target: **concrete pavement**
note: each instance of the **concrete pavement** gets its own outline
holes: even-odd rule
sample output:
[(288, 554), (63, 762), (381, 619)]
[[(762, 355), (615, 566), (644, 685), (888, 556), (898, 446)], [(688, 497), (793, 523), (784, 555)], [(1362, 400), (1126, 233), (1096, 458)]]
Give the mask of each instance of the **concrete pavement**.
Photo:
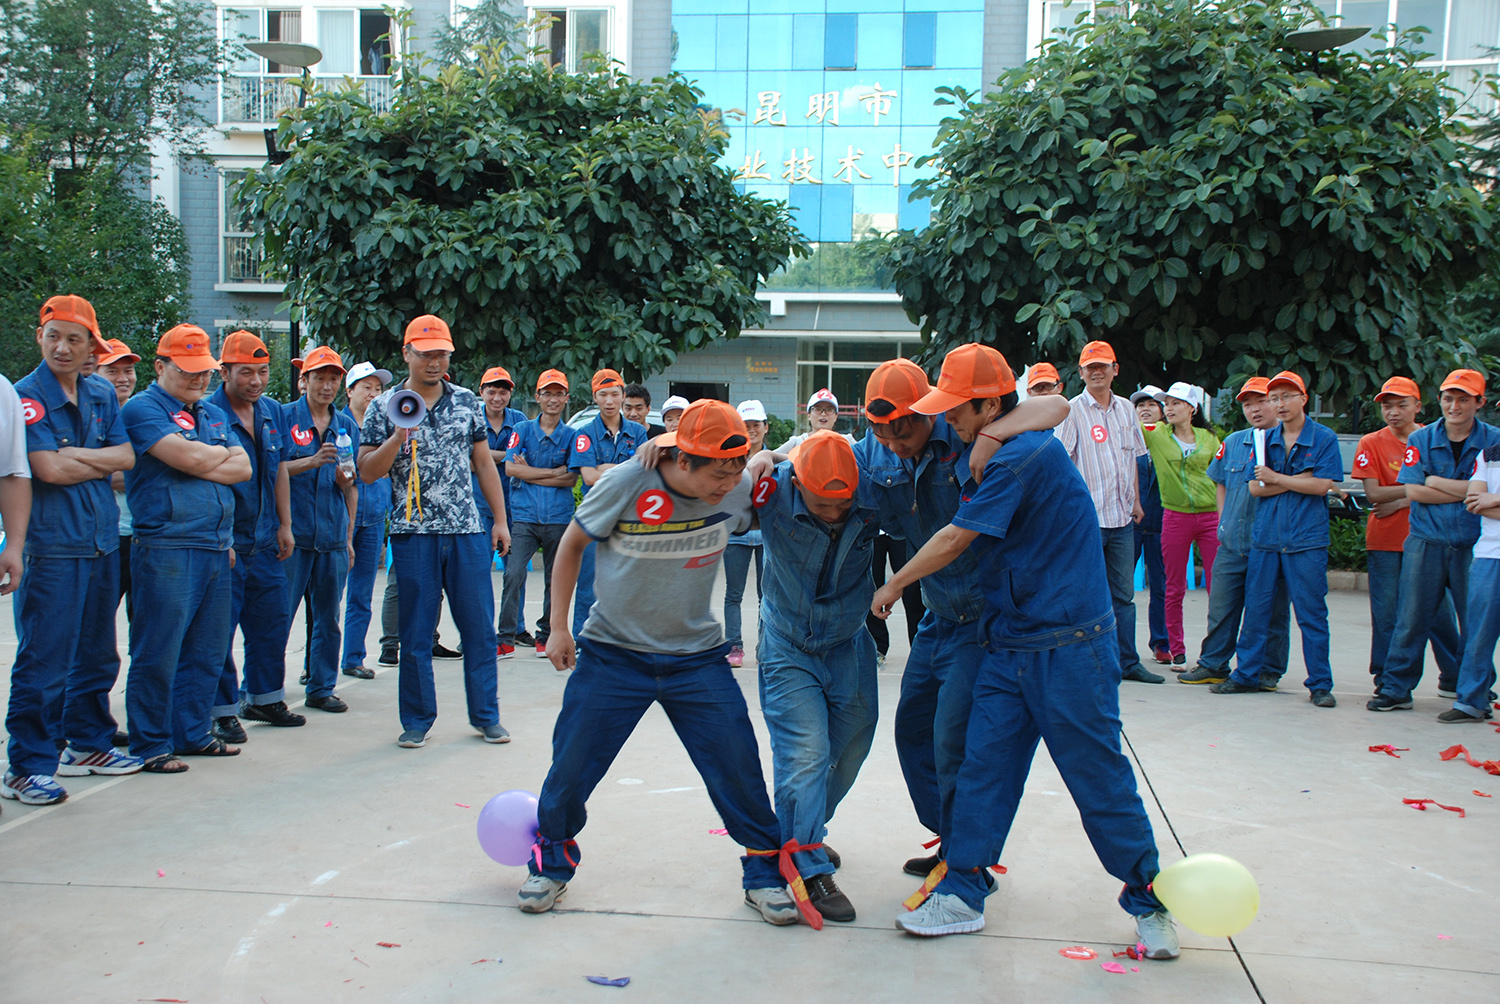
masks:
[[(398, 749), (394, 669), (366, 682), (340, 677), (348, 714), (310, 712), (307, 727), (282, 731), (255, 724), (239, 758), (194, 761), (187, 775), (64, 779), (71, 800), (42, 810), (5, 801), (0, 821), (1, 1002), (181, 1000), (200, 1002), (586, 1000), (622, 993), (643, 1001), (810, 999), (816, 1001), (1240, 1001), (1497, 1000), (1500, 971), (1488, 934), (1500, 924), (1500, 885), (1492, 861), (1500, 826), (1500, 778), (1436, 754), (1461, 742), (1480, 760), (1500, 759), (1500, 738), (1490, 726), (1439, 726), (1434, 671), (1423, 680), (1415, 713), (1366, 713), (1368, 610), (1364, 593), (1331, 593), (1337, 710), (1316, 710), (1306, 700), (1296, 638), (1288, 682), (1277, 695), (1213, 696), (1200, 686), (1123, 684), (1121, 717), (1164, 865), (1192, 852), (1219, 851), (1241, 860), (1260, 881), (1262, 912), (1234, 944), (1182, 931), (1183, 957), (1114, 975), (1098, 966), (1134, 940), (1130, 920), (1114, 902), (1119, 883), (1101, 870), (1045, 748), (1038, 753), (982, 934), (927, 940), (899, 934), (891, 921), (919, 881), (899, 872), (927, 835), (914, 819), (893, 750), (890, 724), (907, 647), (897, 613), (891, 657), (881, 675), (881, 727), (860, 779), (831, 824), (829, 838), (845, 859), (838, 881), (860, 912), (855, 924), (773, 929), (740, 903), (738, 848), (710, 831), (722, 825), (660, 710), (649, 713), (590, 802), (580, 872), (552, 915), (520, 915), (514, 897), (526, 870), (495, 865), (479, 851), (473, 829), (480, 806), (501, 789), (539, 789), (565, 677), (528, 653), (499, 664), (502, 717), (516, 741), (488, 746), (465, 723), (459, 663), (437, 662), (440, 716), (424, 750)], [(752, 663), (739, 673), (770, 772)], [(1206, 598), (1200, 589), (1187, 598), (1190, 654), (1201, 636)], [(8, 671), (16, 642), (6, 599), (0, 608), (0, 665)], [(1432, 798), (1468, 812), (1414, 811), (1401, 798)], [(625, 991), (587, 984), (585, 975), (631, 976)], [(1094, 948), (1099, 961), (1071, 961), (1057, 951), (1072, 944)], [(288, 659), (292, 682), (302, 659), (300, 623)], [(1411, 748), (1397, 759), (1366, 749), (1384, 743)], [(541, 581), (533, 577), (530, 618), (539, 608)]]

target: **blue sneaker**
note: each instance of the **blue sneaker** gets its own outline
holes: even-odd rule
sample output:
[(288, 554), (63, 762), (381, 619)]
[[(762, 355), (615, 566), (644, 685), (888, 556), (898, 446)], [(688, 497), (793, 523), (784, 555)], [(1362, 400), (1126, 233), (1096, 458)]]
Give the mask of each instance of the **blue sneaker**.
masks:
[(16, 799), (25, 804), (43, 806), (63, 802), (68, 796), (66, 790), (50, 775), (32, 775), (23, 777), (6, 773), (0, 784), (0, 797)]
[(91, 774), (108, 775), (123, 775), (139, 772), (144, 766), (144, 760), (113, 749), (106, 751), (92, 751), (80, 750), (70, 746), (62, 752), (56, 774), (63, 776), (86, 776)]

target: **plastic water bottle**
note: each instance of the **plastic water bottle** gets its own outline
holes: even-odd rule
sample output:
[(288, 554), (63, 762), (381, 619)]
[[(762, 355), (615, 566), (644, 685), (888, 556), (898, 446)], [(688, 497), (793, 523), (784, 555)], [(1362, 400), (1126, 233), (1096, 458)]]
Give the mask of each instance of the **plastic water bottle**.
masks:
[(335, 441), (338, 470), (351, 480), (355, 479), (357, 473), (351, 438), (347, 432), (340, 430)]

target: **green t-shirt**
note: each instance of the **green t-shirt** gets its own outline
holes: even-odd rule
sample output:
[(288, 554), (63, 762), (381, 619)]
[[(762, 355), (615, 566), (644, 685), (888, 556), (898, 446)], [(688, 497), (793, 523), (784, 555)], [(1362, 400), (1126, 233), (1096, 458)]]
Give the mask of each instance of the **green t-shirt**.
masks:
[(1216, 485), (1207, 475), (1207, 469), (1220, 447), (1220, 441), (1211, 431), (1194, 427), (1195, 449), (1184, 455), (1184, 444), (1177, 440), (1170, 423), (1163, 422), (1141, 428), (1156, 471), (1163, 507), (1178, 513), (1204, 513), (1216, 510)]

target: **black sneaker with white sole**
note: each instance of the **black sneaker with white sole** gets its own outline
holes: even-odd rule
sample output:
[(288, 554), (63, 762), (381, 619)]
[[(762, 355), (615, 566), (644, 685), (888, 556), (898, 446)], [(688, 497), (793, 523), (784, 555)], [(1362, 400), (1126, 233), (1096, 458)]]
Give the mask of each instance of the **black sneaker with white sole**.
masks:
[(1412, 710), (1414, 701), (1409, 697), (1403, 699), (1384, 694), (1379, 694), (1367, 701), (1367, 710), (1378, 712), (1387, 712), (1401, 710)]

